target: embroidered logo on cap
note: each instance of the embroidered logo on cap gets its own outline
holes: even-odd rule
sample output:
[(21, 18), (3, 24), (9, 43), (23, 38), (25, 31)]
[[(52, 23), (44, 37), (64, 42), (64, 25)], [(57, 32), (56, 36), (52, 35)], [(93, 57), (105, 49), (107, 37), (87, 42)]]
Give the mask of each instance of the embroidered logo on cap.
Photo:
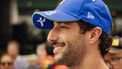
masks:
[(37, 28), (42, 29), (52, 29), (54, 26), (53, 21), (50, 20), (45, 18), (46, 17), (44, 17), (40, 15), (38, 14), (40, 13), (36, 13), (32, 16), (33, 18), (32, 17), (33, 23)]
[(47, 20), (44, 18), (42, 19), (40, 16), (39, 20), (36, 21), (39, 22), (40, 22), (41, 26), (45, 26), (44, 25), (43, 23)]
[(87, 18), (94, 19), (94, 17), (92, 13), (90, 11), (89, 13), (88, 11)]

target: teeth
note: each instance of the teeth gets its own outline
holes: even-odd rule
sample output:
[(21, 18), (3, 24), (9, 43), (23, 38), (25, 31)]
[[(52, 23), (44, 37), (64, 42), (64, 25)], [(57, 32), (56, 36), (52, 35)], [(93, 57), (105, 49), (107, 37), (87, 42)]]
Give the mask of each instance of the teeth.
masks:
[(60, 52), (61, 48), (61, 46), (55, 46), (53, 50), (54, 54), (56, 54)]
[(52, 47), (58, 47), (59, 46), (63, 47), (65, 44), (57, 44)]

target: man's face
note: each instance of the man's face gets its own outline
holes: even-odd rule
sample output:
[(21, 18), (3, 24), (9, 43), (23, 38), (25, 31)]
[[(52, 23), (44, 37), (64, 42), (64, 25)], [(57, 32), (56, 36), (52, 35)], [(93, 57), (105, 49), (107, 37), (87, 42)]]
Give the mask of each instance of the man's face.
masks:
[(87, 45), (86, 41), (88, 40), (85, 40), (85, 34), (81, 34), (81, 30), (79, 24), (75, 22), (67, 23), (60, 23), (54, 22), (54, 26), (53, 29), (51, 29), (48, 35), (48, 41), (52, 43), (54, 48), (53, 53), (54, 51), (55, 57), (55, 59), (57, 63), (64, 64), (70, 66), (75, 65), (73, 64), (78, 64), (79, 60), (81, 60), (82, 59), (84, 54), (85, 54), (86, 48), (86, 43)]
[(118, 53), (109, 53), (104, 57), (105, 61), (107, 64), (108, 66), (109, 64), (109, 68), (112, 69), (122, 69), (122, 52)]
[(12, 42), (8, 44), (7, 53), (10, 55), (18, 55), (19, 54), (18, 43), (14, 42)]
[(3, 56), (1, 59), (1, 63), (0, 61), (1, 65), (0, 69), (13, 69), (13, 61), (11, 57), (7, 55)]

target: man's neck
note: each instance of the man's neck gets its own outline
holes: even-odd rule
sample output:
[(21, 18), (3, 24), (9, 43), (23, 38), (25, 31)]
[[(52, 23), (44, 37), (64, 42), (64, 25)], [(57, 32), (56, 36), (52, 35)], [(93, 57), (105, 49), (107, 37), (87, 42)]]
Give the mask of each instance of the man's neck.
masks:
[(19, 55), (13, 55), (11, 56), (14, 61), (16, 61), (16, 60)]
[[(100, 54), (100, 53), (95, 54), (97, 53), (95, 52), (91, 52), (91, 54), (84, 55), (86, 56), (81, 60), (80, 64), (77, 64), (77, 66), (73, 66), (68, 69), (109, 69), (106, 65), (103, 59)], [(98, 51), (97, 50), (97, 52), (98, 52)], [(99, 54), (99, 55), (98, 56), (98, 54)], [(76, 60), (77, 60), (77, 59), (76, 58)]]

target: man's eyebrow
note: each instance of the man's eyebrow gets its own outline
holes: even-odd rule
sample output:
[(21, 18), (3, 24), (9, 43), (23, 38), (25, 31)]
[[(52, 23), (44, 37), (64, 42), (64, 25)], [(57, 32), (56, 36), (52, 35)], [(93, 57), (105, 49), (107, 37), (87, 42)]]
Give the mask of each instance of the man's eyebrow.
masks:
[(72, 27), (74, 25), (71, 23), (61, 23), (62, 26)]
[(62, 22), (64, 21), (60, 22), (57, 23), (73, 23), (77, 21), (70, 21), (64, 22), (66, 21)]
[(58, 23), (66, 25), (73, 25), (71, 24), (75, 22), (73, 22), (56, 22)]

